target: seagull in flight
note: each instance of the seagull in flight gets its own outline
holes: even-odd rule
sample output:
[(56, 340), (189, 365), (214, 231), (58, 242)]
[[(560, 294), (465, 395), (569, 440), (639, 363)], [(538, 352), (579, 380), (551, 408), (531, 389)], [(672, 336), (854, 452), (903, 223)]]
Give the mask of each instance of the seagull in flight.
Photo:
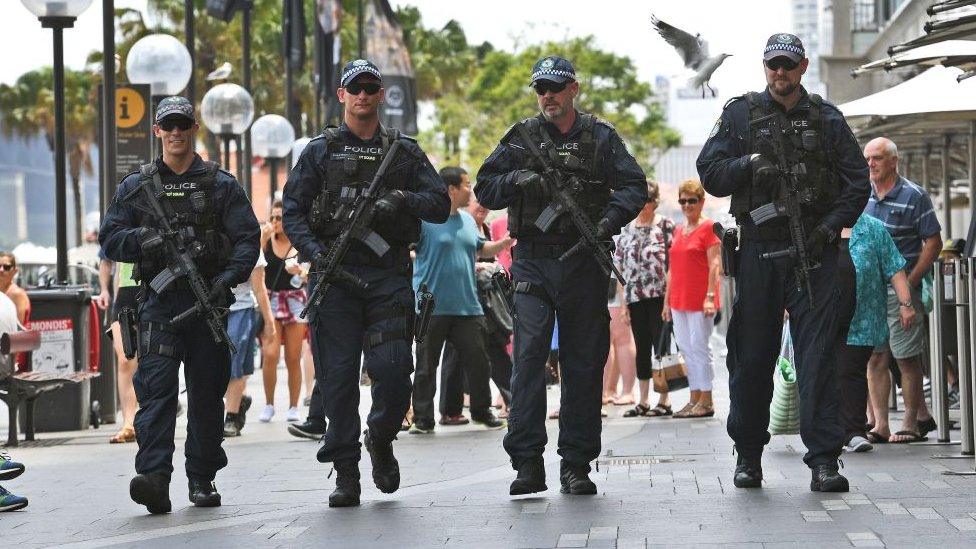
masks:
[(708, 43), (701, 38), (700, 34), (692, 35), (659, 19), (651, 13), (651, 24), (664, 40), (674, 47), (681, 56), (686, 67), (697, 71), (689, 83), (693, 88), (702, 88), (702, 97), (705, 98), (705, 87), (711, 92), (713, 98), (717, 95), (714, 90), (710, 87), (709, 82), (712, 75), (730, 54), (723, 53), (710, 57), (708, 51)]
[(205, 78), (206, 81), (212, 81), (223, 80), (227, 79), (231, 75), (232, 69), (232, 65), (228, 62), (224, 62), (220, 67), (208, 74)]

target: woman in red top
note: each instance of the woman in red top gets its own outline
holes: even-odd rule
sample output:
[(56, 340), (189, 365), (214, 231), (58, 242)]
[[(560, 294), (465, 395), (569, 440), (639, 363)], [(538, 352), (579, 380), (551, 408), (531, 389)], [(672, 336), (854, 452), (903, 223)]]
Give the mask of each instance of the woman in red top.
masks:
[(705, 194), (702, 184), (696, 180), (687, 180), (679, 186), (679, 203), (687, 222), (677, 227), (670, 250), (670, 262), (665, 295), (666, 306), (661, 313), (664, 320), (673, 322), (674, 335), (687, 367), (691, 401), (681, 410), (674, 414), (675, 418), (710, 417), (714, 415), (712, 392), (713, 367), (709, 344), (714, 318), (719, 305), (720, 255), (720, 241), (713, 231), (713, 221), (702, 216)]

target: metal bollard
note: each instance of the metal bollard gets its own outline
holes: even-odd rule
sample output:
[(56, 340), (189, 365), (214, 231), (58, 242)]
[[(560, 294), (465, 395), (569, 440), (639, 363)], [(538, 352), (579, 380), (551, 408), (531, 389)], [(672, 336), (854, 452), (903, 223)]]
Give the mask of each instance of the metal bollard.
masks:
[(930, 316), (930, 351), (931, 355), (930, 368), (930, 374), (932, 402), (932, 413), (938, 426), (937, 431), (939, 442), (949, 442), (949, 424), (943, 342), (942, 343), (944, 294), (946, 278), (943, 271), (944, 261), (939, 260), (934, 263), (934, 276), (932, 288), (933, 307)]
[(972, 398), (970, 381), (972, 376), (968, 333), (971, 314), (971, 298), (973, 294), (969, 291), (972, 284), (971, 271), (967, 268), (970, 262), (960, 259), (953, 259), (954, 266), (955, 306), (957, 337), (957, 354), (958, 376), (961, 419), (961, 454), (966, 455), (974, 455), (974, 439), (972, 415)]

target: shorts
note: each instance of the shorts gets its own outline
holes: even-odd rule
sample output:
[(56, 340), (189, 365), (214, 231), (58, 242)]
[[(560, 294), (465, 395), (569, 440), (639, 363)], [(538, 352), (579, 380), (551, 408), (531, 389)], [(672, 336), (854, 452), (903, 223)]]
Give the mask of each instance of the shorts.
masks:
[(915, 358), (923, 354), (925, 341), (924, 316), (921, 301), (920, 290), (916, 288), (911, 289), (912, 300), (916, 311), (915, 321), (909, 329), (904, 329), (901, 324), (899, 313), (900, 306), (898, 298), (889, 287), (887, 299), (887, 322), (889, 330), (889, 339), (884, 343), (874, 348), (874, 352), (884, 352), (889, 350), (895, 359), (908, 359)]
[(229, 311), (227, 332), (237, 351), (231, 357), (230, 366), (231, 378), (238, 379), (253, 374), (254, 370), (255, 347), (254, 342), (257, 330), (255, 319), (255, 307)]
[(140, 288), (139, 286), (126, 286), (119, 288), (114, 300), (111, 316), (113, 322), (117, 320), (119, 311), (124, 307), (129, 307), (137, 311), (139, 303), (136, 298), (139, 292)]
[(285, 325), (293, 323), (307, 323), (307, 319), (302, 319), (300, 315), (305, 306), (307, 299), (304, 289), (292, 290), (269, 291), (269, 295), (272, 314), (276, 321), (280, 322)]

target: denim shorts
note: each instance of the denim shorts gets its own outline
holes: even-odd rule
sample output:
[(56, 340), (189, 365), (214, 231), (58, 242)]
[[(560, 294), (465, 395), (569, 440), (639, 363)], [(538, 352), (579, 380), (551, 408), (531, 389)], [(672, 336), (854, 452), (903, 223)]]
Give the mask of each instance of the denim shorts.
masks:
[(269, 291), (269, 295), (272, 315), (275, 319), (283, 324), (300, 323), (307, 323), (307, 319), (301, 319), (300, 314), (304, 308), (307, 299), (304, 290), (285, 290), (281, 291)]
[(257, 326), (255, 320), (257, 309), (253, 308), (229, 311), (227, 332), (237, 351), (231, 357), (231, 378), (238, 379), (248, 375), (252, 375), (254, 371), (255, 345), (256, 330)]

